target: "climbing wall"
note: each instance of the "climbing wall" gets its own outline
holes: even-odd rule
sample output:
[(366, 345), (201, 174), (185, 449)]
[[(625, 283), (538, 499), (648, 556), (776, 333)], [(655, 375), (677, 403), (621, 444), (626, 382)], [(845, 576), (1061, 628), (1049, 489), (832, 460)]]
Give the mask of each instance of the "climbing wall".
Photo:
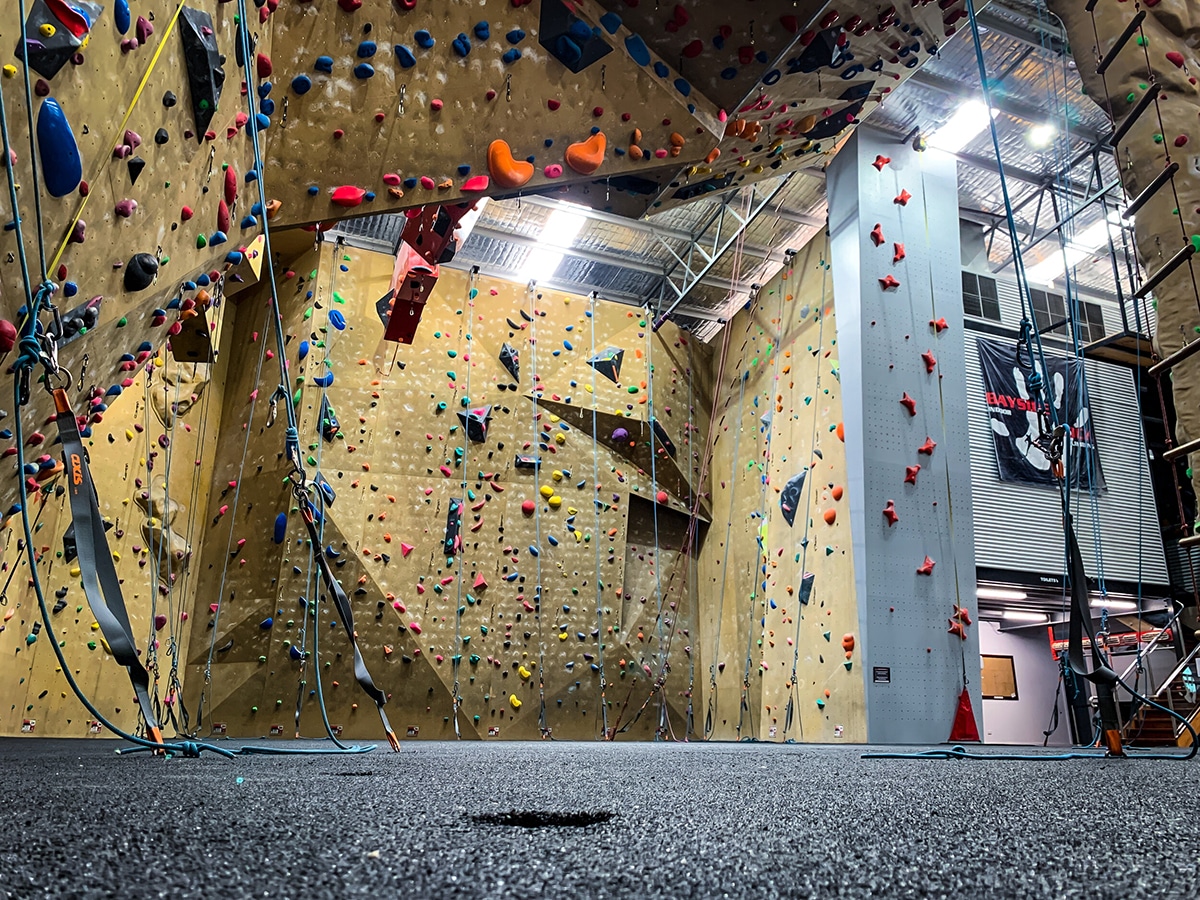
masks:
[(934, 151), (923, 153), (871, 129), (859, 129), (831, 167), (828, 185), (834, 282), (837, 288), (850, 508), (857, 553), (855, 561), (867, 695), (867, 737), (874, 742), (940, 742), (950, 736), (965, 679), (976, 711), (982, 708), (975, 670), (978, 658), (970, 467), (958, 232), (938, 225), (957, 218), (957, 184), (954, 158)]
[[(1101, 0), (1090, 13), (1083, 4), (1051, 1), (1050, 6), (1063, 20), (1086, 92), (1120, 124), (1141, 108), (1151, 85), (1158, 85), (1157, 98), (1136, 118), (1115, 149), (1125, 189), (1131, 200), (1149, 187), (1169, 166), (1178, 166), (1178, 171), (1140, 207), (1134, 223), (1139, 260), (1151, 278), (1183, 248), (1200, 246), (1200, 157), (1193, 151), (1200, 100), (1197, 78), (1200, 68), (1193, 49), (1200, 28), (1194, 4), (1180, 0), (1127, 4)], [(1195, 259), (1190, 259), (1154, 288), (1156, 318), (1154, 340), (1157, 353), (1164, 358), (1196, 340), (1200, 323), (1200, 297), (1197, 293)], [(1200, 357), (1193, 356), (1170, 371), (1177, 420), (1176, 437), (1180, 444), (1200, 438)], [(1097, 66), (1130, 25), (1130, 35), (1101, 76)], [(1200, 477), (1192, 454), (1189, 474), (1200, 491)]]
[[(258, 264), (247, 265), (238, 249), (250, 243), (256, 232), (245, 221), (254, 205), (253, 165), (233, 63), (234, 4), (197, 0), (184, 7), (164, 2), (80, 4), (87, 17), (63, 22), (49, 11), (67, 4), (27, 1), (7, 4), (0, 21), (5, 67), (0, 80), (12, 153), (31, 291), (48, 275), (58, 287), (52, 299), (66, 319), (64, 330), (63, 364), (75, 375), (87, 366), (86, 390), (118, 383), (130, 374), (124, 363), (162, 344), (178, 321), (180, 304), (205, 306), (213, 285), (228, 268), (241, 273), (242, 285), (254, 279)], [(0, 317), (16, 323), (28, 301), (13, 224), (14, 215), (6, 178), (0, 201)], [(24, 66), (13, 50), (21, 45), (20, 7), (29, 10), (29, 87), (38, 153), (30, 152)], [(205, 98), (211, 100), (220, 62), (206, 50), (215, 45), (228, 57), (225, 89), (217, 109), (197, 112)], [(41, 427), (53, 409), (47, 393), (36, 390), (25, 416), (30, 426)], [(12, 480), (3, 481), (0, 503), (7, 510), (16, 498)]]
[[(204, 535), (217, 432), (223, 401), (222, 371), (214, 364), (181, 362), (166, 344), (142, 351), (123, 379), (101, 393), (102, 403), (86, 404), (97, 375), (84, 372), (86, 389), (69, 391), (78, 411), (89, 410), (90, 436), (85, 441), (112, 552), (137, 645), (152, 678), (168, 735), (176, 722), (183, 731), (185, 711), (177, 699), (190, 637), (193, 597), (206, 586), (197, 569), (198, 546)], [(128, 679), (109, 651), (82, 590), (78, 561), (65, 555), (64, 536), (71, 522), (60, 463), (55, 469), (56, 437), (52, 423), (46, 432), (27, 430), (27, 456), (37, 470), (30, 507), (35, 536), (34, 549), (55, 632), (73, 676), (101, 713), (126, 731), (137, 727), (137, 706)], [(0, 684), (4, 684), (6, 701), (0, 711), (0, 735), (27, 734), (78, 737), (100, 735), (100, 727), (70, 692), (40, 617), (18, 521), (11, 514), (2, 537), (0, 608)], [(214, 346), (229, 337), (222, 327), (228, 306), (218, 300), (210, 311)]]
[[(659, 464), (679, 474), (691, 472), (692, 434), (682, 424), (665, 427), (675, 459), (651, 438), (652, 394), (670, 398), (690, 381), (688, 339), (671, 326), (652, 336), (641, 310), (444, 270), (411, 347), (384, 342), (379, 300), (387, 292), (394, 261), (386, 255), (326, 243), (290, 263), (280, 290), (289, 350), (288, 401), (295, 401), (309, 474), (321, 473), (337, 495), (325, 514), (322, 547), (352, 600), (362, 652), (377, 682), (391, 695), (390, 718), (402, 737), (453, 738), (456, 696), (459, 734), (471, 738), (600, 737), (605, 726), (621, 735), (646, 737), (662, 726), (686, 733), (690, 636), (697, 614), (684, 577), (688, 482), (666, 487), (657, 480)], [(311, 640), (320, 639), (319, 671), (331, 725), (357, 737), (378, 737), (380, 727), (354, 682), (344, 630), (314, 586), (307, 537), (285, 478), (282, 423), (266, 428), (267, 400), (276, 387), (278, 363), (264, 346), (265, 298), (254, 292), (240, 305), (221, 446), (203, 562), (212, 590), (197, 600), (194, 619), (209, 631), (192, 644), (187, 691), (193, 706), (204, 692), (205, 727), (232, 734), (293, 734), (297, 695), (302, 700), (301, 733), (322, 735)], [(663, 414), (707, 433), (706, 417), (689, 411), (686, 392)]]
[(706, 540), (700, 580), (704, 597), (697, 717), (710, 738), (812, 741), (864, 740), (865, 727), (852, 541), (850, 523), (836, 319), (826, 236), (820, 234), (794, 256), (790, 262), (728, 326), (728, 348), (719, 383), (711, 468), (714, 522)]

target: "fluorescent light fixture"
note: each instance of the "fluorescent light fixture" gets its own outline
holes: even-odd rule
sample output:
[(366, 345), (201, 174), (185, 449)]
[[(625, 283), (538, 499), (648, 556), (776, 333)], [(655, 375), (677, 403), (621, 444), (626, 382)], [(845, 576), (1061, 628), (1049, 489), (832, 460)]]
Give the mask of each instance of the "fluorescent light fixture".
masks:
[[(1089, 606), (1094, 609), (1107, 609), (1110, 613), (1129, 612), (1135, 612), (1138, 608), (1138, 604), (1133, 601), (1096, 598), (1089, 601)], [(1148, 611), (1145, 604), (1143, 604), (1143, 610)]]
[(977, 599), (982, 600), (1010, 601), (1017, 602), (1026, 600), (1028, 596), (1026, 592), (1017, 590), (998, 588), (984, 587), (977, 587), (976, 594)]
[(1005, 610), (1002, 615), (1005, 620), (1039, 624), (1045, 624), (1049, 622), (1049, 616), (1043, 613), (1021, 610)]
[(1033, 126), (1029, 131), (1027, 137), (1030, 144), (1035, 147), (1042, 148), (1049, 146), (1059, 131), (1054, 123), (1043, 123)]
[(1112, 229), (1108, 222), (1101, 219), (1068, 241), (1064, 250), (1055, 252), (1026, 271), (1028, 280), (1038, 284), (1050, 285), (1064, 274), (1066, 268), (1074, 267), (1102, 247), (1106, 246)]
[(930, 146), (952, 153), (958, 152), (989, 126), (990, 120), (998, 115), (998, 111), (994, 109), (990, 110), (980, 99), (972, 99), (963, 103), (942, 126), (929, 135), (928, 142)]
[(565, 255), (565, 250), (571, 247), (588, 218), (581, 208), (568, 204), (562, 204), (553, 210), (538, 235), (537, 241), (546, 246), (539, 246), (530, 253), (522, 266), (519, 278), (526, 281), (539, 281), (548, 279), (554, 274)]

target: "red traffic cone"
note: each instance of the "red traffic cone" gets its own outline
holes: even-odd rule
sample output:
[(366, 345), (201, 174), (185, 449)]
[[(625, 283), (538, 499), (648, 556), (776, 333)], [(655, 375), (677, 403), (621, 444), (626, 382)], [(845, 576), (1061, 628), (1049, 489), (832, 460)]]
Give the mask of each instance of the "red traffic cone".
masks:
[(949, 738), (950, 742), (981, 742), (968, 690), (964, 687), (959, 698), (957, 709)]

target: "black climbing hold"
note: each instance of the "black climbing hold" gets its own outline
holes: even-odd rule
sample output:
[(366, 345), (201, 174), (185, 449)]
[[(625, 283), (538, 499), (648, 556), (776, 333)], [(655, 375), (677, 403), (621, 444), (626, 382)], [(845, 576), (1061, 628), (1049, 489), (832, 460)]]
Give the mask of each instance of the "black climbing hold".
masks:
[(485, 443), (487, 436), (488, 423), (491, 416), (491, 405), (459, 412), (458, 415), (464, 426), (469, 440), (476, 443)]
[(198, 142), (202, 142), (217, 108), (225, 75), (221, 67), (223, 60), (217, 47), (214, 24), (210, 14), (184, 6), (180, 16), (180, 29)]
[(519, 353), (513, 346), (505, 342), (500, 350), (499, 359), (501, 363), (514, 379), (519, 382), (520, 378), (519, 371)]
[[(45, 0), (37, 0), (30, 6), (26, 24), (27, 43), (17, 45), (15, 54), (19, 59), (27, 61), (31, 68), (46, 79), (53, 79), (65, 64), (72, 59), (90, 36), (90, 25), (98, 19), (102, 11), (102, 7), (86, 0), (77, 0), (70, 6), (64, 3), (55, 4), (69, 19), (61, 19)], [(49, 36), (43, 34), (41, 28), (48, 24), (53, 30)]]
[(588, 359), (588, 364), (600, 374), (608, 378), (615, 383), (619, 383), (620, 371), (623, 360), (623, 349), (609, 348)]
[(133, 256), (126, 265), (124, 275), (124, 286), (127, 291), (140, 291), (150, 286), (153, 282), (157, 274), (159, 265), (158, 261), (153, 255), (146, 253), (138, 253)]
[(140, 157), (134, 156), (127, 159), (127, 165), (131, 184), (135, 184), (138, 178), (146, 165), (145, 160)]
[(169, 109), (174, 107), (178, 103), (177, 96), (171, 91), (166, 91), (163, 96), (162, 101), (164, 107)]
[(154, 139), (156, 144), (163, 145), (169, 141), (169, 134), (165, 128), (160, 128), (156, 131)]

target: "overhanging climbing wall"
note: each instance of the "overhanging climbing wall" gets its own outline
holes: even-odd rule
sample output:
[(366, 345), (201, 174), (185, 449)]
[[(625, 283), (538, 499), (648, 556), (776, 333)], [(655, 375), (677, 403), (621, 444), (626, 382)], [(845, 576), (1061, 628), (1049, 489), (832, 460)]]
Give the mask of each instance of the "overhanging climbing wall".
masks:
[(701, 566), (701, 658), (697, 717), (711, 738), (813, 741), (864, 740), (865, 728), (852, 538), (843, 430), (839, 351), (827, 241), (823, 233), (804, 247), (760, 293), (752, 308), (739, 312), (727, 327), (727, 358), (720, 378), (711, 470), (713, 517)]
[[(1081, 3), (1051, 1), (1050, 7), (1063, 19), (1086, 92), (1111, 115), (1119, 126), (1132, 122), (1117, 145), (1117, 157), (1126, 192), (1133, 198), (1149, 188), (1170, 165), (1179, 170), (1145, 201), (1136, 215), (1135, 228), (1139, 258), (1150, 278), (1163, 269), (1177, 254), (1200, 246), (1200, 157), (1193, 151), (1200, 94), (1196, 79), (1200, 69), (1193, 49), (1200, 30), (1195, 5), (1185, 0), (1162, 0), (1156, 3), (1132, 4), (1101, 0), (1090, 13)], [(1195, 341), (1200, 323), (1200, 297), (1196, 290), (1196, 262), (1191, 258), (1154, 287), (1156, 317), (1154, 339), (1156, 352), (1164, 358)], [(1180, 444), (1200, 438), (1200, 357), (1193, 356), (1169, 371), (1176, 414), (1176, 436)], [(1134, 29), (1101, 75), (1098, 65), (1130, 25)], [(1194, 488), (1200, 493), (1200, 476), (1193, 453), (1190, 471)], [(1154, 96), (1149, 93), (1150, 85), (1159, 86)]]
[[(671, 326), (652, 336), (639, 309), (445, 271), (431, 297), (413, 347), (385, 343), (379, 305), (393, 271), (390, 256), (326, 244), (292, 262), (281, 288), (293, 383), (286, 387), (297, 405), (307, 466), (327, 479), (336, 496), (326, 512), (322, 548), (352, 599), (359, 641), (376, 681), (391, 695), (390, 716), (401, 736), (453, 738), (456, 696), (459, 734), (471, 738), (600, 737), (604, 728), (643, 738), (661, 726), (686, 734), (691, 643), (696, 617), (682, 549), (689, 501), (705, 489), (690, 473), (708, 422), (703, 411), (689, 412), (690, 367), (707, 368), (709, 356)], [(203, 561), (212, 591), (197, 600), (194, 618), (205, 639), (192, 642), (187, 690), (192, 706), (203, 691), (206, 723), (232, 734), (292, 734), (297, 694), (302, 700), (301, 732), (322, 734), (313, 663), (300, 657), (315, 633), (320, 640), (322, 685), (333, 725), (358, 738), (379, 734), (350, 673), (344, 625), (316, 600), (305, 534), (284, 477), (282, 424), (264, 428), (273, 374), (257, 375), (265, 323), (264, 298), (256, 292), (241, 304), (215, 485), (242, 484), (237, 504), (228, 489), (215, 496)], [(601, 677), (608, 681), (603, 714)]]
[(957, 185), (954, 159), (931, 150), (924, 154), (869, 129), (861, 129), (830, 168), (829, 191), (834, 281), (836, 286), (850, 504), (867, 697), (867, 737), (873, 742), (941, 742), (949, 736), (964, 678), (968, 679), (975, 710), (982, 708), (977, 677), (978, 639), (971, 623), (976, 613), (970, 470), (958, 231), (944, 224), (957, 222)]

